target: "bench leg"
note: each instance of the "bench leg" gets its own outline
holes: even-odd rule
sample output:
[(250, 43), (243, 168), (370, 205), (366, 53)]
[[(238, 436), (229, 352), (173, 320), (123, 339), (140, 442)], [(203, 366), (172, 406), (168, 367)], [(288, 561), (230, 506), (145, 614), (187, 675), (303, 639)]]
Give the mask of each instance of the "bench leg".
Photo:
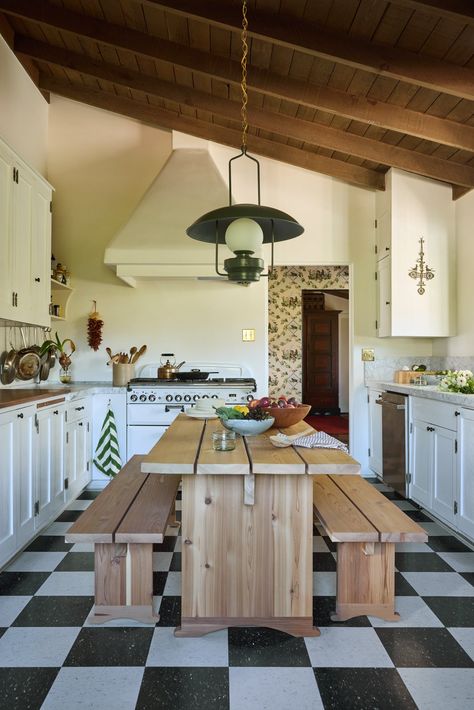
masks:
[(334, 621), (344, 621), (355, 616), (364, 615), (376, 616), (386, 620), (399, 621), (399, 615), (394, 608), (395, 576), (395, 544), (375, 542), (369, 546), (362, 542), (338, 543), (337, 554), (337, 582), (336, 613), (330, 617)]
[(153, 599), (152, 544), (135, 544), (95, 543), (95, 605), (89, 617), (89, 621), (93, 623), (103, 623), (112, 619), (125, 618), (154, 624), (159, 620), (159, 616), (153, 612)]

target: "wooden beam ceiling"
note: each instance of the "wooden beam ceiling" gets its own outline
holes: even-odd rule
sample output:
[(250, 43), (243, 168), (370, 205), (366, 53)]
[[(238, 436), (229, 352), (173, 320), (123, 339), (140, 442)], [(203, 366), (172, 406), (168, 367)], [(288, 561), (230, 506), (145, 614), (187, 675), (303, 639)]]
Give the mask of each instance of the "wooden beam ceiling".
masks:
[[(474, 168), (409, 150), (313, 122), (255, 108), (250, 104), (248, 108), (248, 118), (253, 127), (294, 139), (312, 145), (340, 151), (379, 163), (413, 172), (421, 173), (425, 176), (470, 188), (474, 187)], [(143, 91), (148, 94), (166, 99), (235, 121), (240, 119), (240, 104), (234, 101), (217, 97), (191, 88), (160, 80), (142, 73), (101, 62), (94, 62), (86, 57), (55, 48), (45, 48), (49, 62), (53, 60), (60, 66), (73, 66), (76, 70), (101, 79)], [(34, 43), (30, 40), (25, 41), (19, 38), (16, 46), (20, 52)], [(46, 89), (44, 73), (40, 80), (41, 89)], [(80, 94), (83, 85), (75, 87)]]
[(396, 4), (408, 7), (414, 10), (430, 11), (437, 15), (459, 22), (474, 25), (474, 3), (470, 0), (390, 0)]
[[(379, 101), (281, 76), (271, 72), (249, 67), (248, 78), (249, 86), (264, 94), (389, 129), (470, 151), (474, 151), (474, 131), (473, 127)], [(38, 4), (33, 6), (33, 19), (39, 22), (41, 17), (47, 25), (63, 31), (73, 32), (80, 36), (146, 57), (168, 62), (216, 79), (239, 85), (241, 78), (241, 68), (238, 62), (218, 57), (165, 40), (153, 38), (144, 33), (122, 27), (118, 27), (93, 18), (87, 18), (51, 5), (52, 11), (41, 9)], [(60, 49), (19, 36), (16, 42), (16, 50), (31, 57), (58, 63), (61, 56), (65, 60), (67, 55), (71, 55), (69, 62), (63, 65), (80, 71), (80, 55), (73, 55), (67, 49), (60, 55)], [(11, 4), (11, 0), (0, 0), (0, 10)], [(21, 4), (14, 3), (18, 14)]]
[[(369, 188), (384, 189), (384, 168), (394, 167), (453, 184), (454, 199), (474, 187), (474, 69), (469, 47), (474, 15), (474, 0), (338, 0), (339, 11), (347, 6), (348, 20), (328, 14), (323, 27), (307, 19), (321, 0), (282, 4), (279, 12), (277, 0), (254, 1), (248, 11), (251, 48), (247, 79), (249, 90), (249, 150)], [(241, 4), (219, 0), (33, 0), (0, 0), (0, 30), (47, 97), (49, 91), (167, 129), (174, 129), (239, 148), (241, 142), (239, 89), (242, 71), (236, 50), (240, 44)], [(352, 28), (364, 22), (362, 35)], [(399, 41), (406, 29), (410, 42)], [(371, 14), (371, 32), (364, 30)], [(453, 64), (441, 57), (455, 58)]]
[[(249, 35), (261, 40), (338, 62), (379, 75), (413, 83), (436, 91), (474, 100), (474, 70), (396, 47), (365, 42), (349, 36), (336, 33), (327, 28), (306, 21), (259, 11), (249, 12)], [(238, 5), (230, 6), (217, 0), (142, 0), (143, 3), (200, 20), (215, 26), (238, 32), (241, 28), (241, 11)], [(17, 0), (10, 0), (10, 4), (16, 4)]]

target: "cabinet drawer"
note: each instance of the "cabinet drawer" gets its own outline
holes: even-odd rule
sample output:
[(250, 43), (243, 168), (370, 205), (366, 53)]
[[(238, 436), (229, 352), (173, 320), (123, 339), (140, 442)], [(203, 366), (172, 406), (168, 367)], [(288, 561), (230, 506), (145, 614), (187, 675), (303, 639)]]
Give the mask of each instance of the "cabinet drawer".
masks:
[(67, 422), (70, 423), (74, 422), (89, 416), (89, 399), (79, 399), (72, 402), (68, 405), (67, 410)]
[(415, 397), (411, 397), (411, 414), (413, 420), (417, 419), (452, 430), (456, 430), (457, 426), (457, 416), (454, 412), (459, 412), (459, 408), (451, 404), (430, 399)]

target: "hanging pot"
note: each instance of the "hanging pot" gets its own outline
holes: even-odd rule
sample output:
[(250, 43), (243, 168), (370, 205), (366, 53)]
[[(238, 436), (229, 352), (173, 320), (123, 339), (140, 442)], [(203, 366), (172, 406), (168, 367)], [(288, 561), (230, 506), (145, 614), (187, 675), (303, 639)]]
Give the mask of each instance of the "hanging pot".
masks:
[(3, 385), (11, 384), (15, 378), (18, 361), (18, 355), (16, 350), (12, 347), (11, 351), (4, 351), (0, 358), (0, 380)]

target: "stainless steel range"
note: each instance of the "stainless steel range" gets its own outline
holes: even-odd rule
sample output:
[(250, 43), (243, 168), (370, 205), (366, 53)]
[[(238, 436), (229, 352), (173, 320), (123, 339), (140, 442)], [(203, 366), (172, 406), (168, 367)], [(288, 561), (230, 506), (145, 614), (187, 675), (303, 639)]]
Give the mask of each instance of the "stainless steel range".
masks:
[[(145, 367), (137, 378), (130, 381), (127, 393), (127, 459), (136, 454), (147, 454), (180, 412), (184, 412), (201, 399), (222, 399), (228, 404), (244, 404), (251, 399), (256, 390), (255, 380), (247, 375), (244, 369), (236, 365), (200, 363), (199, 370), (218, 373), (205, 381), (194, 381), (161, 380), (147, 376), (157, 371), (156, 366), (150, 365)], [(196, 363), (186, 364), (190, 371), (196, 367)]]

